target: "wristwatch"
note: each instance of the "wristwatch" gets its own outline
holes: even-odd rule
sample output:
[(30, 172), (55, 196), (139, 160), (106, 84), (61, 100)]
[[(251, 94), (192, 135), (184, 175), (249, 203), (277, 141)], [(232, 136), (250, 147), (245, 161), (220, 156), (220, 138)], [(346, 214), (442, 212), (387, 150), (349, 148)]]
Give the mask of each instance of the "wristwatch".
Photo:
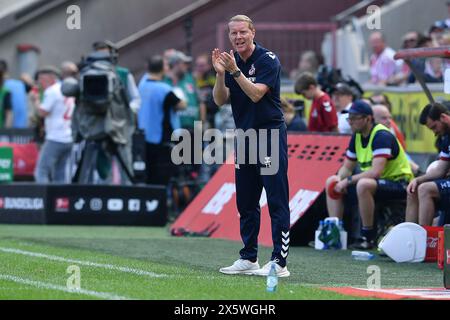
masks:
[(234, 78), (238, 78), (241, 74), (241, 72), (238, 68), (236, 71), (230, 72), (230, 75), (234, 76), (232, 77)]

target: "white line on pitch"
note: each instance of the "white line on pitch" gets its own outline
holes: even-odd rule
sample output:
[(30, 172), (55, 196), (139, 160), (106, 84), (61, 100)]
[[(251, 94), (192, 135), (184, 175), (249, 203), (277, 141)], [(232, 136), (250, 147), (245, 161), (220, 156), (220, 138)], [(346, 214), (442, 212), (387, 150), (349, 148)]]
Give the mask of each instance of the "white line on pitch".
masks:
[(132, 300), (126, 297), (120, 296), (113, 294), (104, 292), (100, 292), (82, 289), (69, 289), (66, 287), (52, 284), (23, 278), (11, 275), (0, 274), (0, 280), (5, 280), (36, 287), (40, 289), (46, 289), (51, 290), (62, 291), (68, 293), (86, 295), (95, 297), (103, 299), (114, 300)]
[(123, 267), (110, 264), (104, 264), (87, 261), (71, 259), (66, 258), (58, 256), (50, 255), (45, 254), (36, 252), (31, 252), (18, 249), (10, 248), (6, 248), (0, 247), (0, 251), (7, 253), (19, 254), (34, 257), (41, 258), (54, 261), (71, 263), (76, 264), (92, 267), (97, 267), (117, 271), (139, 275), (143, 276), (156, 277), (165, 277), (168, 275), (160, 274), (143, 270), (126, 267)]

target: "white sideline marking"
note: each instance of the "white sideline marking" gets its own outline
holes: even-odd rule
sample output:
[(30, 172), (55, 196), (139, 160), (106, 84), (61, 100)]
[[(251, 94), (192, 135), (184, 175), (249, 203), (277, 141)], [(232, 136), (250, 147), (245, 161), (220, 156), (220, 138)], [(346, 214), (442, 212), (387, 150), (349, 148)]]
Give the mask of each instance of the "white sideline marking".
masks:
[(69, 289), (66, 287), (32, 280), (10, 275), (6, 275), (0, 274), (0, 279), (5, 280), (36, 287), (40, 289), (47, 289), (51, 290), (62, 291), (68, 293), (87, 295), (109, 300), (132, 300), (129, 298), (104, 292), (100, 292), (82, 289), (77, 290), (75, 289)]
[(114, 265), (108, 264), (104, 264), (87, 261), (78, 260), (61, 257), (52, 255), (48, 255), (36, 252), (23, 251), (23, 250), (11, 248), (6, 248), (0, 247), (0, 251), (7, 253), (11, 253), (24, 255), (33, 257), (42, 258), (49, 260), (61, 262), (65, 262), (87, 266), (94, 267), (102, 268), (106, 269), (139, 275), (153, 277), (165, 277), (168, 275), (160, 274), (143, 270), (135, 269), (127, 267), (122, 267)]

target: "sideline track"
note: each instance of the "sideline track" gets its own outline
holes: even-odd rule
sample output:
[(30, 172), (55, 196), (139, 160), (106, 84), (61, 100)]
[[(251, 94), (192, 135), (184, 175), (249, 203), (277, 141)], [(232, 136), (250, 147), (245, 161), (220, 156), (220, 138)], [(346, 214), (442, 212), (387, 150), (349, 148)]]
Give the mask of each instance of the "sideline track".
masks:
[(0, 274), (0, 280), (12, 281), (16, 283), (23, 284), (35, 287), (41, 289), (45, 289), (65, 292), (68, 293), (85, 295), (92, 296), (98, 298), (110, 300), (133, 300), (133, 299), (109, 293), (82, 289), (70, 289), (66, 287), (43, 282), (37, 281), (32, 280), (11, 275)]
[(18, 249), (12, 248), (8, 248), (0, 247), (0, 252), (16, 254), (34, 257), (41, 258), (53, 261), (64, 262), (72, 263), (87, 266), (101, 268), (133, 274), (142, 276), (146, 276), (156, 278), (168, 277), (164, 274), (159, 274), (143, 270), (124, 267), (108, 264), (95, 263), (95, 262), (79, 260), (74, 259), (70, 259), (58, 256), (43, 254), (44, 253), (26, 251)]

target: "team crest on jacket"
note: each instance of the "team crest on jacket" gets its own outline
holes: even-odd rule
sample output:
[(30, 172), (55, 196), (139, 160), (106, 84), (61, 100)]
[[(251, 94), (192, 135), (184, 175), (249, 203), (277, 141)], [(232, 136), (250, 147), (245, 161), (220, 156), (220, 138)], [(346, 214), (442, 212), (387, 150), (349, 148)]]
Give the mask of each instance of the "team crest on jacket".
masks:
[(249, 69), (249, 74), (250, 76), (254, 75), (256, 70), (254, 64), (252, 64), (251, 67), (250, 71)]
[(332, 108), (331, 104), (329, 103), (331, 102), (326, 101), (328, 102), (324, 102), (323, 105), (325, 107), (325, 111), (330, 112), (331, 112)]

